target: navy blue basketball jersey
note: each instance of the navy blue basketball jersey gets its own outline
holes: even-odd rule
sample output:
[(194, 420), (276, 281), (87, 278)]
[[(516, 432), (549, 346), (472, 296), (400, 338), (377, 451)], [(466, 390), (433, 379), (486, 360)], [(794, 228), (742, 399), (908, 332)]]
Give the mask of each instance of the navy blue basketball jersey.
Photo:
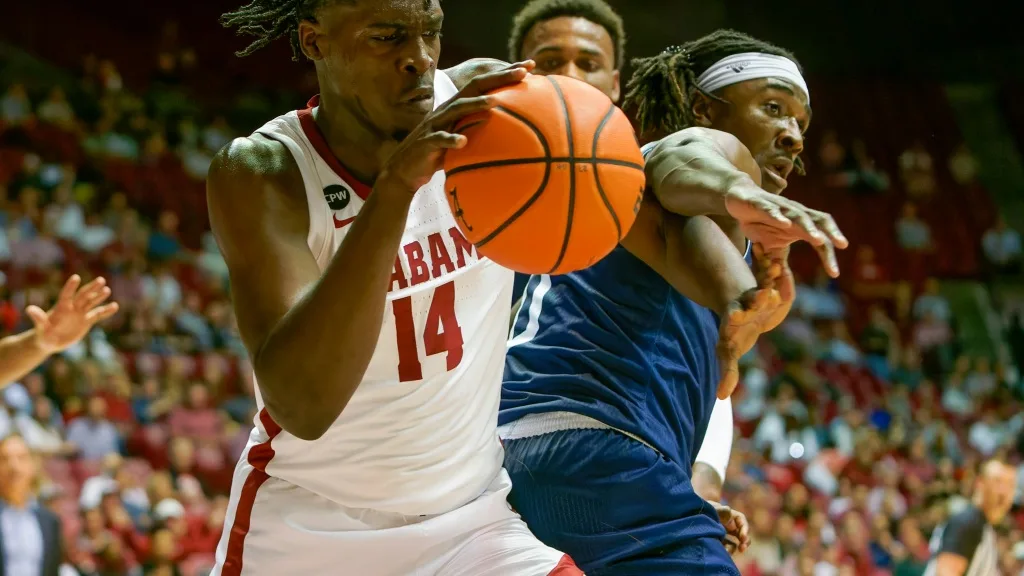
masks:
[(592, 267), (565, 275), (538, 275), (531, 277), (512, 329), (506, 361), (499, 424), (503, 425), (529, 414), (562, 411), (582, 414), (640, 438), (688, 471), (705, 434), (716, 397), (719, 369), (715, 353), (719, 322), (718, 315), (682, 296), (656, 272), (620, 245)]
[[(642, 439), (689, 471), (702, 442), (716, 398), (719, 369), (716, 353), (719, 319), (715, 313), (682, 296), (652, 268), (619, 245), (609, 255), (588, 269), (560, 276), (538, 275), (530, 278), (510, 335), (499, 420), (501, 426), (530, 414), (565, 411), (584, 415)], [(644, 146), (645, 157), (654, 145)], [(750, 263), (749, 243), (745, 259)]]

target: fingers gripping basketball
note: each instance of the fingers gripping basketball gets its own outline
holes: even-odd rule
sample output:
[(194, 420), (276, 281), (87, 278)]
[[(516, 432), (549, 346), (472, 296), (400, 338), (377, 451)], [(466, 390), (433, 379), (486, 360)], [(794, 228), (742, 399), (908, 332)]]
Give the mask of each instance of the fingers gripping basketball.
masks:
[(468, 117), (455, 126), (455, 131), (468, 137), (467, 146), (446, 154), (447, 198), (463, 234), (476, 245), (480, 253), (509, 268), (526, 273), (565, 273), (587, 267), (608, 254), (631, 228), (644, 188), (643, 160), (631, 127), (624, 114), (603, 94), (583, 82), (559, 76), (530, 76), (522, 83), (493, 92), (500, 103), (490, 111)]

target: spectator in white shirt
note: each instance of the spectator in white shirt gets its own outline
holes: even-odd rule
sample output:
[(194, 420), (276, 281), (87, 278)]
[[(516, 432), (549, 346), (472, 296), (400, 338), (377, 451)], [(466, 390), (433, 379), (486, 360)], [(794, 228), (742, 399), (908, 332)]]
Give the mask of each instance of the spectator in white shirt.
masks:
[(62, 183), (54, 189), (52, 201), (45, 211), (44, 216), (48, 225), (54, 232), (57, 237), (68, 240), (73, 240), (82, 232), (85, 226), (85, 214), (81, 205), (73, 199), (72, 183)]
[(986, 260), (995, 273), (1015, 274), (1020, 271), (1022, 248), (1020, 234), (1015, 230), (1009, 227), (1004, 218), (1000, 214), (997, 218), (995, 225), (984, 234), (982, 241), (983, 249)]
[(46, 100), (39, 105), (37, 113), (40, 120), (64, 129), (71, 129), (74, 125), (76, 119), (74, 111), (68, 102), (62, 88), (58, 87), (54, 87), (49, 94)]
[(17, 426), (20, 433), (32, 450), (45, 456), (61, 456), (73, 454), (75, 448), (64, 441), (61, 429), (53, 423), (53, 409), (50, 402), (37, 401), (33, 403), (32, 414), (22, 414), (17, 417)]
[(115, 425), (106, 418), (107, 405), (104, 399), (100, 397), (93, 397), (88, 401), (87, 414), (74, 420), (68, 427), (67, 438), (77, 449), (78, 454), (85, 460), (100, 460), (109, 454), (120, 452), (120, 438)]
[(933, 242), (930, 228), (926, 222), (919, 218), (916, 205), (909, 202), (904, 205), (902, 217), (897, 221), (896, 228), (898, 242), (904, 250), (918, 252), (926, 252), (932, 250)]
[(1007, 428), (999, 419), (996, 413), (992, 411), (986, 411), (981, 420), (971, 426), (968, 436), (968, 444), (986, 457), (990, 457), (1010, 440)]
[(915, 319), (921, 319), (930, 313), (938, 319), (948, 323), (952, 315), (948, 300), (942, 295), (940, 285), (937, 279), (933, 278), (929, 278), (925, 284), (923, 293), (918, 298), (915, 302), (913, 308), (913, 314)]

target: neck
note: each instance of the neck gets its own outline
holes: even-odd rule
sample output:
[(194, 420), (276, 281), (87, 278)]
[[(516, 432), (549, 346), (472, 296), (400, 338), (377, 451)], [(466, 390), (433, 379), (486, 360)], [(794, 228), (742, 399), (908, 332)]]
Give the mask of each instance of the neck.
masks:
[(371, 123), (357, 101), (348, 101), (335, 94), (321, 93), (319, 104), (313, 116), (332, 152), (351, 174), (361, 181), (370, 184), (374, 182), (390, 152), (396, 144), (390, 135), (383, 133)]
[(10, 507), (22, 509), (28, 505), (30, 497), (29, 491), (25, 488), (24, 490), (14, 486), (10, 486), (3, 492), (3, 499)]

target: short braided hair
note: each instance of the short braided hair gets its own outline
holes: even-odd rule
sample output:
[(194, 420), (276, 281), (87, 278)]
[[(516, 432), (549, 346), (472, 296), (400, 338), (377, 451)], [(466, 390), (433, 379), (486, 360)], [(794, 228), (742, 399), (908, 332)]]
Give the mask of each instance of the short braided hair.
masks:
[(279, 37), (288, 36), (293, 54), (293, 60), (298, 60), (302, 50), (298, 34), (299, 23), (304, 19), (312, 17), (315, 10), (327, 2), (336, 0), (251, 0), (249, 3), (233, 11), (223, 14), (219, 20), (224, 27), (236, 27), (238, 35), (251, 35), (257, 38), (245, 48), (237, 52), (236, 56), (245, 57), (266, 46)]
[(514, 62), (521, 59), (524, 39), (531, 29), (539, 23), (561, 17), (579, 17), (597, 24), (605, 29), (611, 38), (615, 51), (613, 64), (615, 69), (621, 69), (625, 60), (625, 31), (622, 19), (605, 0), (530, 0), (517, 14), (514, 18), (508, 46), (510, 60)]
[[(789, 51), (739, 32), (723, 29), (682, 45), (669, 47), (660, 54), (652, 57), (634, 59), (632, 63), (635, 70), (627, 85), (624, 107), (635, 110), (641, 135), (649, 132), (672, 133), (690, 127), (695, 123), (692, 108), (698, 89), (696, 83), (697, 78), (715, 63), (727, 56), (749, 52), (756, 52), (785, 57), (800, 65)], [(705, 94), (712, 98), (716, 96)]]

